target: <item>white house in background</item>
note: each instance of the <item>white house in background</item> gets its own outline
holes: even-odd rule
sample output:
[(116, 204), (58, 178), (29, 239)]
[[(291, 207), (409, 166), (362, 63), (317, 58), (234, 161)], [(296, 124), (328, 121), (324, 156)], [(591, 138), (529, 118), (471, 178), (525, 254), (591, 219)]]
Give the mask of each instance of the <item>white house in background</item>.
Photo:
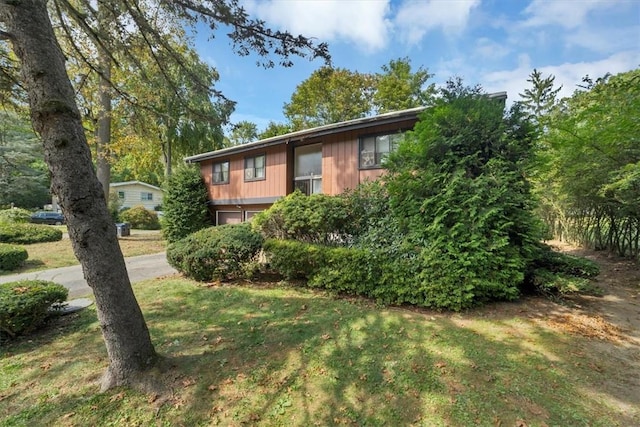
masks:
[(116, 193), (121, 203), (123, 208), (130, 208), (141, 205), (150, 211), (154, 211), (156, 206), (161, 205), (163, 201), (163, 192), (161, 188), (139, 181), (126, 181), (128, 182), (110, 183), (110, 191)]

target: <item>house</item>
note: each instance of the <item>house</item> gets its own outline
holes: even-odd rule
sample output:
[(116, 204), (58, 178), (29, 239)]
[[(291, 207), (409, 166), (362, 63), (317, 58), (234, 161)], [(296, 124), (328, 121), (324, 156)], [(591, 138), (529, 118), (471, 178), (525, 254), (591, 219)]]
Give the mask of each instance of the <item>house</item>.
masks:
[(163, 196), (163, 192), (161, 188), (139, 181), (126, 181), (128, 182), (110, 183), (110, 191), (116, 193), (121, 203), (123, 208), (129, 208), (141, 205), (150, 211), (154, 211), (156, 207), (162, 204)]
[[(425, 106), (332, 124), (330, 124), (184, 158), (186, 163), (198, 163), (208, 192), (210, 209), (217, 225), (247, 221), (255, 214), (270, 207), (274, 202), (297, 189), (306, 194), (322, 193), (330, 195), (337, 195), (365, 181), (377, 178), (383, 173), (382, 160), (395, 146), (405, 132), (413, 128)], [(488, 96), (502, 100), (506, 100), (506, 91)]]

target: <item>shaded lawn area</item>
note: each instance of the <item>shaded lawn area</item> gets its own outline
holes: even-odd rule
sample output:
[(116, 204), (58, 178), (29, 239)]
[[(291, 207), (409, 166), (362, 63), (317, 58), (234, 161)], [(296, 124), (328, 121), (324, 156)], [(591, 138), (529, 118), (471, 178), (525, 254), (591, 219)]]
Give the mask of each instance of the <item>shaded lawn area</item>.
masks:
[[(94, 308), (56, 320), (44, 331), (1, 348), (0, 355), (0, 424), (4, 426), (39, 425), (206, 425), (323, 426), (330, 425), (515, 426), (624, 426), (640, 424), (638, 396), (620, 394), (600, 386), (616, 372), (624, 377), (624, 368), (593, 351), (594, 340), (555, 329), (545, 319), (561, 314), (563, 307), (535, 298), (512, 304), (500, 304), (458, 315), (400, 308), (381, 308), (360, 299), (345, 300), (273, 282), (259, 282), (207, 287), (182, 278), (141, 282), (134, 286), (157, 349), (173, 367), (164, 375), (174, 388), (168, 400), (119, 388), (99, 395), (96, 382), (108, 363)], [(598, 341), (597, 346), (616, 346), (620, 344)]]

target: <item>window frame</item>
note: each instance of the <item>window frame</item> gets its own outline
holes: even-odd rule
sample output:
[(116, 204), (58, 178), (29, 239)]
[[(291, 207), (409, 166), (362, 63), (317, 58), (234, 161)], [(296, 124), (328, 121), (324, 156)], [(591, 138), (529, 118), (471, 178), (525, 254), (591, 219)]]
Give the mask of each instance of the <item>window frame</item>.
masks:
[[(266, 161), (266, 153), (265, 152), (256, 154), (255, 155), (245, 156), (243, 162), (243, 170), (244, 182), (250, 182), (257, 181), (266, 180), (266, 172), (267, 168)], [(256, 170), (259, 169), (255, 167), (256, 159), (263, 156), (263, 164), (262, 169), (264, 170), (262, 176), (256, 178)], [(249, 160), (253, 160), (253, 167), (251, 168), (246, 167)], [(252, 177), (248, 178), (247, 175), (247, 170), (252, 170)]]
[[(358, 139), (358, 164), (360, 170), (378, 169), (382, 169), (382, 156), (379, 161), (376, 159), (384, 153), (378, 151), (377, 138), (385, 136), (392, 137), (403, 137), (406, 131), (407, 130), (402, 129), (396, 131), (380, 132), (372, 134), (361, 135)], [(373, 139), (374, 151), (370, 153), (373, 157), (371, 164), (363, 164), (363, 152), (365, 151), (363, 148), (366, 139)], [(397, 149), (397, 144), (390, 140), (389, 142), (390, 150), (384, 154), (389, 154)]]
[[(220, 185), (229, 184), (230, 180), (230, 166), (231, 164), (229, 159), (225, 160), (224, 160), (212, 163), (212, 167), (211, 172), (212, 173), (211, 178), (212, 185)], [(220, 181), (216, 181), (215, 178), (216, 173), (215, 168), (218, 165), (223, 165), (226, 163), (227, 165), (226, 176), (226, 180)], [(225, 171), (221, 171), (217, 173), (223, 174), (224, 172)]]
[[(144, 202), (145, 201), (153, 201), (153, 193), (151, 192), (141, 192), (140, 195), (140, 200)], [(147, 197), (144, 196), (146, 195)]]

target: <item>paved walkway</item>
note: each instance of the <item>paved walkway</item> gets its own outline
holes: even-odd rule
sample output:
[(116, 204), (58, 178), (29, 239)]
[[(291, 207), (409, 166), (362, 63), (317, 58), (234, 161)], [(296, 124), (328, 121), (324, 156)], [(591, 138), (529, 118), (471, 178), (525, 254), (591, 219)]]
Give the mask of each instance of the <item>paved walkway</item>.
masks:
[[(69, 289), (69, 299), (75, 298), (88, 295), (92, 293), (91, 289), (86, 282), (80, 265), (64, 267), (27, 273), (0, 276), (0, 283), (4, 283), (12, 281), (40, 279), (41, 280), (49, 280), (63, 285)], [(125, 258), (127, 269), (131, 283), (178, 273), (166, 262), (166, 255), (163, 251), (162, 253)]]

